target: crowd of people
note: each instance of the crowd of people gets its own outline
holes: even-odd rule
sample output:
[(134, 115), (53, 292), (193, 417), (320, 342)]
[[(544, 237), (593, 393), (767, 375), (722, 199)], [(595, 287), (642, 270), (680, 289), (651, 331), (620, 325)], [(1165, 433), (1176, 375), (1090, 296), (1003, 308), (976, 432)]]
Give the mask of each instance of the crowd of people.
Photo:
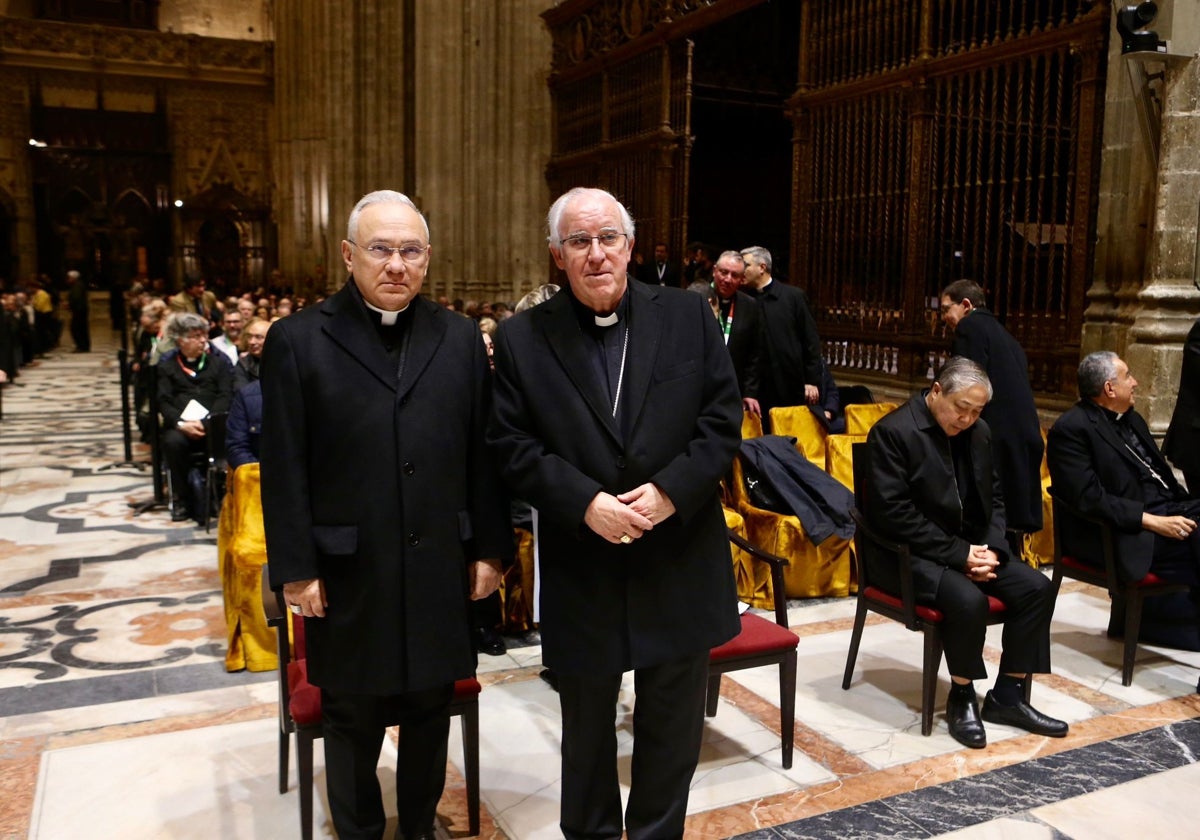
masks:
[[(264, 293), (219, 298), (194, 276), (174, 295), (136, 288), (128, 299), (137, 324), (132, 359), (140, 426), (165, 455), (176, 520), (205, 514), (187, 494), (190, 468), (205, 448), (206, 417), (226, 411), (229, 466), (260, 461), (270, 584), (306, 625), (309, 679), (321, 689), (330, 811), (340, 836), (378, 836), (384, 820), (375, 768), (384, 726), (400, 722), (398, 804), (402, 837), (429, 837), (443, 782), (452, 685), (474, 672), (476, 653), (500, 653), (495, 592), (513, 553), (513, 498), (535, 532), (540, 579), (539, 632), (562, 708), (562, 833), (569, 838), (680, 836), (700, 744), (710, 649), (739, 633), (733, 572), (718, 487), (739, 447), (744, 414), (758, 415), (768, 431), (773, 407), (806, 406), (833, 433), (843, 429), (842, 408), (805, 291), (775, 278), (771, 252), (758, 245), (720, 251), (694, 242), (681, 262), (657, 242), (648, 262), (637, 257), (634, 220), (614, 195), (578, 187), (557, 198), (547, 215), (548, 249), (567, 282), (537, 288), (516, 304), (421, 296), (433, 252), (427, 220), (408, 197), (385, 189), (363, 196), (350, 214), (341, 253), (349, 280), (334, 294), (309, 300)], [(940, 296), (941, 316), (953, 334), (949, 360), (929, 385), (875, 425), (866, 440), (862, 515), (885, 538), (910, 545), (916, 600), (942, 612), (951, 685), (946, 708), (950, 734), (968, 748), (986, 747), (985, 721), (1061, 738), (1069, 726), (1030, 705), (1030, 680), (1050, 670), (1050, 625), (1055, 593), (1044, 575), (1020, 561), (1024, 536), (1044, 528), (1040, 475), (1044, 441), (1023, 349), (985, 304), (983, 287), (965, 278), (948, 285)], [(1052, 425), (1046, 454), (1056, 494), (1073, 513), (1057, 525), (1064, 551), (1099, 559), (1097, 519), (1117, 529), (1121, 575), (1134, 581), (1149, 573), (1188, 585), (1200, 640), (1200, 489), (1181, 485), (1134, 407), (1137, 381), (1123, 358), (1105, 350), (1085, 357), (1078, 370), (1079, 402)], [(0, 372), (7, 377), (58, 341), (54, 299), (40, 283), (5, 295)], [(1167, 451), (1189, 480), (1197, 477), (1195, 396), (1200, 388), (1200, 325), (1192, 331)], [(636, 674), (632, 789), (621, 808), (613, 714), (624, 672)], [(982, 678), (990, 595), (1007, 607), (999, 674), (980, 707), (972, 681)], [(875, 550), (863, 558), (872, 580), (890, 592), (904, 589), (894, 556)], [(75, 346), (87, 345), (85, 330), (71, 317)]]

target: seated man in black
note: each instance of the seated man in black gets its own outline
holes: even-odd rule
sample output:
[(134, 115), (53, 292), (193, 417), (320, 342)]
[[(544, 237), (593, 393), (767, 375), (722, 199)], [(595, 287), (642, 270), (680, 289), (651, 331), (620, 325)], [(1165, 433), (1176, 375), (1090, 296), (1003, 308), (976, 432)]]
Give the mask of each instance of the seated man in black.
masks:
[[(992, 461), (990, 428), (978, 417), (992, 396), (991, 383), (980, 365), (958, 356), (945, 364), (929, 390), (916, 396), (874, 425), (867, 439), (868, 466), (863, 513), (876, 530), (894, 541), (907, 543), (911, 551), (914, 592), (919, 603), (934, 606), (944, 614), (943, 634), (946, 662), (953, 682), (946, 705), (950, 735), (966, 746), (980, 749), (987, 744), (982, 721), (1015, 726), (1044, 736), (1065, 737), (1068, 724), (1042, 714), (1024, 701), (1024, 686), (1033, 674), (1050, 671), (1049, 626), (1055, 597), (1048, 578), (1007, 553), (1003, 499)], [(989, 594), (1006, 604), (1000, 672), (980, 711), (972, 681), (987, 676), (983, 657)], [(897, 564), (892, 556), (870, 553), (865, 557), (872, 580), (884, 589), (898, 594), (901, 588)]]
[(157, 364), (158, 404), (163, 423), (160, 439), (164, 460), (171, 475), (173, 522), (191, 518), (202, 519), (204, 511), (189, 510), (186, 490), (188, 472), (195, 454), (205, 453), (205, 430), (202, 420), (204, 413), (195, 408), (184, 414), (192, 400), (209, 413), (228, 412), (232, 393), (232, 366), (222, 353), (208, 353), (208, 320), (193, 313), (178, 313), (167, 322), (167, 336), (176, 347), (164, 354)]
[[(1151, 571), (1164, 580), (1192, 585), (1195, 600), (1200, 589), (1200, 539), (1197, 535), (1200, 499), (1189, 499), (1152, 439), (1146, 422), (1134, 408), (1136, 382), (1127, 365), (1115, 352), (1097, 351), (1084, 358), (1078, 369), (1079, 402), (1058, 419), (1048, 434), (1047, 457), (1054, 495), (1077, 512), (1112, 523), (1116, 531), (1116, 556), (1119, 576), (1126, 581), (1137, 581)], [(1084, 558), (1102, 558), (1101, 534), (1093, 524), (1068, 512), (1057, 523), (1064, 552)]]

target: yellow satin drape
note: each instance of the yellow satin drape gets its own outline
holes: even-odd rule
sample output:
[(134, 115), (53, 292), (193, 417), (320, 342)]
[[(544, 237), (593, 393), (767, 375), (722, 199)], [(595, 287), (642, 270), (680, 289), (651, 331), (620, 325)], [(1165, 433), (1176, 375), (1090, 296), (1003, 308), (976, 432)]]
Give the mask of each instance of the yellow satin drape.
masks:
[(846, 433), (854, 435), (866, 435), (873, 424), (899, 406), (895, 403), (863, 403), (861, 404), (850, 404), (845, 407)]
[(218, 561), (223, 590), (227, 632), (226, 671), (266, 671), (278, 668), (275, 632), (267, 625), (262, 603), (262, 568), (267, 560), (260, 490), (259, 463), (244, 464), (229, 474), (227, 490), (218, 522)]
[(826, 448), (827, 430), (807, 406), (791, 406), (770, 408), (772, 434), (797, 438), (796, 448), (812, 463), (824, 471), (826, 464)]

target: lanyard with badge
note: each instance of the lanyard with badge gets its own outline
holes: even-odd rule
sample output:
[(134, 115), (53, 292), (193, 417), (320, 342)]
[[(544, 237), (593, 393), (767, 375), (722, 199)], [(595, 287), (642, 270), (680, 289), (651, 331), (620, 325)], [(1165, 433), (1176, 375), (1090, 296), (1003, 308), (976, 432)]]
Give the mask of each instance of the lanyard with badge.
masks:
[(736, 296), (730, 300), (728, 316), (721, 318), (722, 330), (725, 344), (728, 345), (734, 319), (736, 303)]

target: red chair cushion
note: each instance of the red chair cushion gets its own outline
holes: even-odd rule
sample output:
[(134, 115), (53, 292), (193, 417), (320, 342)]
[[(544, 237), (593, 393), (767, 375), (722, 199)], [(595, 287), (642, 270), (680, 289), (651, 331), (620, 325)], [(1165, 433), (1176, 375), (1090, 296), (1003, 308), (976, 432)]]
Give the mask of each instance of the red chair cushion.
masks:
[(297, 725), (308, 725), (319, 724), (322, 718), (320, 689), (307, 681), (307, 661), (302, 659), (288, 663), (287, 668), (289, 691), (289, 714)]
[(481, 691), (481, 685), (475, 677), (459, 680), (455, 683), (452, 701), (460, 701), (470, 697), (479, 695)]
[[(870, 585), (862, 593), (865, 598), (887, 605), (895, 609), (903, 609), (902, 599), (876, 587)], [(915, 610), (917, 617), (924, 621), (931, 623), (941, 623), (944, 619), (944, 614), (939, 610), (933, 607), (921, 605), (916, 605)], [(989, 608), (989, 613), (993, 616), (1004, 613), (1005, 609), (1003, 602), (993, 596), (988, 596)]]
[(793, 649), (798, 646), (799, 637), (790, 630), (757, 615), (745, 613), (741, 616), (742, 631), (730, 641), (712, 649), (710, 653), (710, 661), (719, 661)]
[[(1063, 555), (1061, 561), (1065, 567), (1076, 569), (1093, 574), (1097, 574), (1102, 576), (1106, 574), (1104, 569), (1093, 564), (1085, 562), (1073, 556)], [(1144, 577), (1137, 581), (1134, 585), (1138, 587), (1154, 586), (1168, 583), (1152, 572), (1148, 572)]]

